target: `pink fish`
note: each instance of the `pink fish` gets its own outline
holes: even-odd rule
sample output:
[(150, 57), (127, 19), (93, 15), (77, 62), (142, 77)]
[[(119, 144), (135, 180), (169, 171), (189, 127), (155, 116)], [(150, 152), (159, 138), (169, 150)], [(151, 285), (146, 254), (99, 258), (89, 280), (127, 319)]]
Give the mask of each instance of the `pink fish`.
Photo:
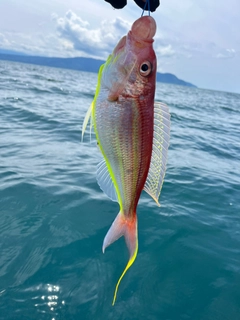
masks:
[(165, 104), (154, 101), (156, 78), (156, 57), (153, 48), (153, 38), (156, 32), (156, 22), (151, 16), (143, 16), (134, 22), (128, 34), (121, 39), (104, 65), (100, 68), (96, 93), (92, 104), (84, 120), (82, 136), (86, 127), (89, 118), (91, 115), (98, 144), (104, 159), (98, 166), (97, 175), (97, 180), (100, 187), (112, 200), (119, 202), (120, 210), (117, 216), (104, 239), (103, 246), (103, 252), (111, 244), (124, 235), (129, 252), (129, 260), (117, 283), (114, 294), (113, 303), (115, 303), (118, 287), (121, 280), (126, 272), (133, 263), (137, 255), (138, 247), (137, 217), (136, 210), (142, 190), (146, 191), (159, 205), (158, 201), (166, 169), (167, 153), (169, 145), (170, 119), (168, 108)]

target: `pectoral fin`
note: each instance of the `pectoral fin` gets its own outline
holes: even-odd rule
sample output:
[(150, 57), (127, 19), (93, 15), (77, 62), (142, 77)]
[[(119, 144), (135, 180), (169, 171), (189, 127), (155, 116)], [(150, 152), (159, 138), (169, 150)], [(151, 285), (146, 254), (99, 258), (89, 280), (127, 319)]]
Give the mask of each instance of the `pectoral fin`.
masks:
[(82, 127), (82, 141), (83, 139), (84, 133), (86, 129), (88, 123), (90, 118), (90, 138), (91, 136), (91, 131), (93, 123), (93, 121), (92, 121), (95, 105), (96, 100), (100, 90), (101, 83), (102, 71), (104, 67), (104, 64), (100, 66), (98, 74), (98, 81), (96, 90), (95, 95), (93, 101), (90, 106), (85, 116), (84, 121)]
[(97, 171), (97, 181), (100, 187), (105, 194), (113, 201), (119, 202), (118, 201), (118, 199), (117, 194), (115, 189), (114, 184), (110, 175), (109, 170), (104, 159), (98, 164)]
[(91, 136), (92, 120), (92, 114), (93, 106), (93, 102), (92, 102), (85, 116), (84, 121), (82, 127), (82, 140), (83, 142), (83, 137), (87, 126), (90, 118), (90, 138)]

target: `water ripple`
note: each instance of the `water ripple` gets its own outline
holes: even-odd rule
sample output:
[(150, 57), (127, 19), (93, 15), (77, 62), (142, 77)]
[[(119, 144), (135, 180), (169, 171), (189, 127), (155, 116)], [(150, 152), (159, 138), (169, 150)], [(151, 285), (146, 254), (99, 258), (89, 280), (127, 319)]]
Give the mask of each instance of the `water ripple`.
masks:
[(96, 182), (96, 167), (101, 158), (93, 135), (90, 142), (90, 129), (86, 130), (84, 140), (81, 144), (81, 125), (85, 114), (93, 98), (97, 80), (97, 74), (0, 61), (0, 138), (0, 252), (0, 319), (38, 319), (175, 319), (218, 320), (239, 319), (240, 244), (239, 199), (240, 190), (239, 143), (240, 95), (157, 83), (156, 99), (169, 105), (172, 122), (168, 167), (160, 199), (161, 207), (157, 207), (150, 197), (143, 193), (138, 207), (139, 235), (139, 254), (135, 263), (123, 279), (120, 286), (116, 305), (113, 309), (111, 305), (115, 284), (129, 258), (123, 238), (111, 245), (103, 256), (101, 249), (103, 239), (119, 209), (118, 204), (110, 201), (102, 192)]

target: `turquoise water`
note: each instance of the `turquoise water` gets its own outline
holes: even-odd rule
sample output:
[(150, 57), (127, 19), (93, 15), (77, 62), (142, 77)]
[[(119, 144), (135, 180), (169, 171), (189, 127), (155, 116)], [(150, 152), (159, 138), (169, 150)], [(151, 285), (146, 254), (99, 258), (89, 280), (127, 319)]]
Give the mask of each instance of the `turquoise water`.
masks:
[(147, 194), (143, 194), (138, 207), (139, 227), (139, 254), (134, 264), (121, 282), (115, 307), (111, 306), (115, 285), (128, 259), (128, 254), (123, 238), (113, 244), (102, 254), (101, 248), (103, 239), (118, 211), (118, 205), (107, 198), (98, 187), (95, 176), (96, 166), (100, 157), (95, 141), (90, 142), (89, 131), (81, 144), (81, 125), (85, 114), (93, 98), (97, 78), (95, 74), (0, 61), (0, 319), (49, 319), (53, 320), (88, 319), (151, 319), (174, 320), (184, 319), (203, 320), (231, 320), (240, 319), (240, 95), (157, 83), (156, 99), (168, 103), (172, 117), (171, 141), (167, 172), (160, 199), (161, 207), (157, 207)]

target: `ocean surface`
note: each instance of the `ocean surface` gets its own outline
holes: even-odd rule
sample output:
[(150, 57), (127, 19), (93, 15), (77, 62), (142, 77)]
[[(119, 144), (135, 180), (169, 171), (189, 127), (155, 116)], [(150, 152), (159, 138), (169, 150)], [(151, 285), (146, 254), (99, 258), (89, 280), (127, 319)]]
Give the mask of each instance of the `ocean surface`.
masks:
[(160, 199), (160, 209), (147, 194), (143, 192), (138, 208), (139, 230), (139, 253), (135, 262), (121, 282), (115, 307), (111, 305), (115, 285), (128, 260), (128, 253), (123, 238), (110, 246), (103, 255), (101, 248), (104, 236), (118, 212), (118, 204), (111, 201), (102, 193), (96, 181), (96, 167), (100, 157), (94, 136), (90, 142), (89, 129), (81, 144), (81, 127), (86, 112), (93, 98), (97, 79), (96, 74), (0, 61), (0, 319), (9, 320), (31, 319), (56, 320), (103, 320), (108, 319), (181, 320), (240, 320), (240, 95), (157, 83), (156, 100), (168, 103), (172, 121), (167, 171)]

